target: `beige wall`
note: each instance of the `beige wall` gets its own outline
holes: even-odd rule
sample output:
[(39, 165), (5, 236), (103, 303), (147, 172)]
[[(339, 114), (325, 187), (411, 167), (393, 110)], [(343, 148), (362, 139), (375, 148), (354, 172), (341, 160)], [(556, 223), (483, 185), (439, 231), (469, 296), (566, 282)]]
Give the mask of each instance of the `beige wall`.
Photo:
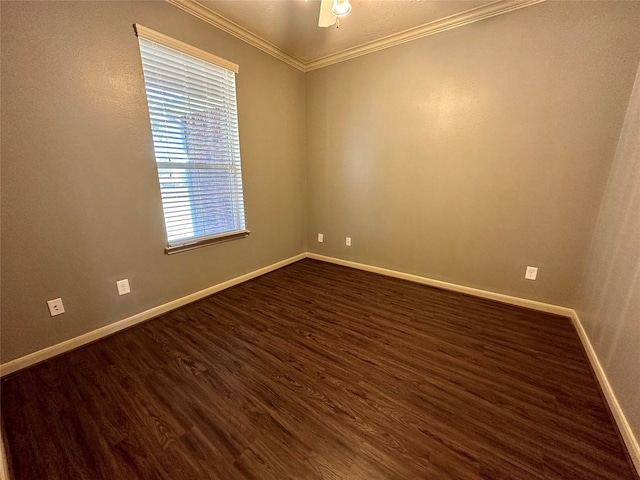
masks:
[[(637, 437), (640, 431), (640, 294), (640, 79), (627, 103), (640, 57), (640, 2), (549, 2), (303, 75), (299, 72), (163, 2), (0, 2), (2, 22), (1, 177), (1, 362), (6, 362), (307, 250), (384, 267), (525, 298), (576, 308), (621, 406)], [(170, 256), (163, 254), (165, 236), (137, 43), (131, 25), (138, 22), (240, 64), (237, 92), (249, 238)], [(45, 300), (61, 296), (68, 313), (49, 318)], [(133, 293), (117, 297), (115, 280), (129, 277)], [(522, 278), (527, 264), (540, 267), (539, 281), (529, 282)], [(346, 235), (353, 237), (353, 247), (343, 246)], [(326, 236), (323, 245), (315, 242), (319, 232)]]
[[(6, 362), (207, 287), (305, 251), (304, 240), (305, 157), (304, 74), (164, 2), (1, 2), (2, 16), (2, 141), (1, 362)], [(241, 65), (237, 82), (241, 148), (249, 238), (169, 256), (164, 254), (165, 236), (138, 46), (131, 24), (138, 22)], [(67, 313), (53, 318), (48, 315), (46, 300), (62, 296)], [(116, 294), (115, 280), (129, 278), (133, 293), (120, 297)]]
[[(310, 251), (492, 291), (572, 307), (599, 205), (615, 149), (640, 54), (640, 2), (548, 2), (309, 73), (307, 79), (308, 244)], [(540, 268), (537, 282), (523, 279), (527, 264)], [(345, 235), (353, 237), (353, 247), (344, 246)], [(315, 242), (318, 233), (324, 233), (324, 244)]]
[[(592, 232), (614, 154), (640, 54), (640, 2), (548, 2), (304, 75), (163, 2), (2, 2), (2, 127), (1, 362), (6, 362), (306, 250), (307, 241), (312, 251), (507, 294), (573, 307)], [(164, 230), (136, 38), (131, 27), (135, 21), (240, 64), (238, 99), (249, 238), (170, 256), (163, 255)], [(637, 101), (632, 108), (602, 211), (578, 305), (580, 315), (635, 432), (639, 432), (637, 359), (638, 276), (637, 219), (637, 139)], [(68, 313), (49, 318), (45, 300), (62, 296)], [(133, 292), (120, 298), (116, 295), (115, 280), (129, 277)], [(540, 266), (540, 280), (527, 283), (522, 277), (527, 264)], [(353, 247), (344, 247), (345, 235), (353, 236)], [(314, 242), (317, 232), (325, 233), (324, 244)]]
[(610, 383), (636, 437), (640, 442), (640, 68), (626, 116), (617, 151), (592, 242), (582, 287), (576, 309)]

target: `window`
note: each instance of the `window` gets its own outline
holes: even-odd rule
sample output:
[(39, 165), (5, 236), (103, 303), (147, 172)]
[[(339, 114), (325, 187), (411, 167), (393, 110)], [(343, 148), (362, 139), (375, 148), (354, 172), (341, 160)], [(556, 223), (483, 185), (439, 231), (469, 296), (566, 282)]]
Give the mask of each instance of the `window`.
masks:
[(190, 46), (140, 25), (136, 25), (142, 61), (146, 93), (168, 242), (167, 253), (173, 253), (216, 242), (247, 236), (245, 222), (235, 84), (235, 75), (238, 71), (237, 65)]

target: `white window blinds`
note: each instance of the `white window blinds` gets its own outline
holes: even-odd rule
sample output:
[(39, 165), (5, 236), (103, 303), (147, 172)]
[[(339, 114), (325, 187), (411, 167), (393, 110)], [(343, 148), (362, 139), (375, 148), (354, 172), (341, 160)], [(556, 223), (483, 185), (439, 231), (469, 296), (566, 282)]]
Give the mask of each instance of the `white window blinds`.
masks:
[(142, 61), (148, 106), (168, 241), (167, 253), (171, 253), (218, 241), (247, 236), (244, 208), (235, 85), (236, 65), (136, 24)]

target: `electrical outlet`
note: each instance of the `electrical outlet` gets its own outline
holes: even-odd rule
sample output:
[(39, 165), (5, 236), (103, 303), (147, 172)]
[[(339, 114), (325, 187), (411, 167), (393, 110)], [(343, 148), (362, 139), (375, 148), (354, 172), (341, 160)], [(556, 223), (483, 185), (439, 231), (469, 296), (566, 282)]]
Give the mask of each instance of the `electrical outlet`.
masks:
[(536, 280), (538, 271), (538, 268), (536, 267), (527, 266), (525, 275), (525, 279), (532, 280)]
[(323, 235), (322, 233), (318, 233), (317, 237), (317, 241), (320, 243), (323, 243)]
[(65, 311), (62, 300), (61, 298), (51, 300), (47, 301), (48, 309), (49, 307), (50, 314), (52, 317), (55, 316), (65, 313)]
[(351, 237), (346, 237), (346, 241), (345, 242), (346, 246), (351, 246), (352, 244)]
[(124, 295), (130, 293), (130, 288), (128, 279), (124, 279), (116, 282), (118, 293), (120, 295)]

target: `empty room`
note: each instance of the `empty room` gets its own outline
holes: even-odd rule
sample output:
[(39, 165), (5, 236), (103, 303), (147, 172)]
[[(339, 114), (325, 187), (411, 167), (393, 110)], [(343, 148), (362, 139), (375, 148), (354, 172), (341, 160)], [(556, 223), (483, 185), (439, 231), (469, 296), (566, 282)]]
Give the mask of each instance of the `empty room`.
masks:
[(640, 479), (640, 1), (488, 0), (250, 0), (0, 1), (1, 41), (0, 480), (193, 480)]

